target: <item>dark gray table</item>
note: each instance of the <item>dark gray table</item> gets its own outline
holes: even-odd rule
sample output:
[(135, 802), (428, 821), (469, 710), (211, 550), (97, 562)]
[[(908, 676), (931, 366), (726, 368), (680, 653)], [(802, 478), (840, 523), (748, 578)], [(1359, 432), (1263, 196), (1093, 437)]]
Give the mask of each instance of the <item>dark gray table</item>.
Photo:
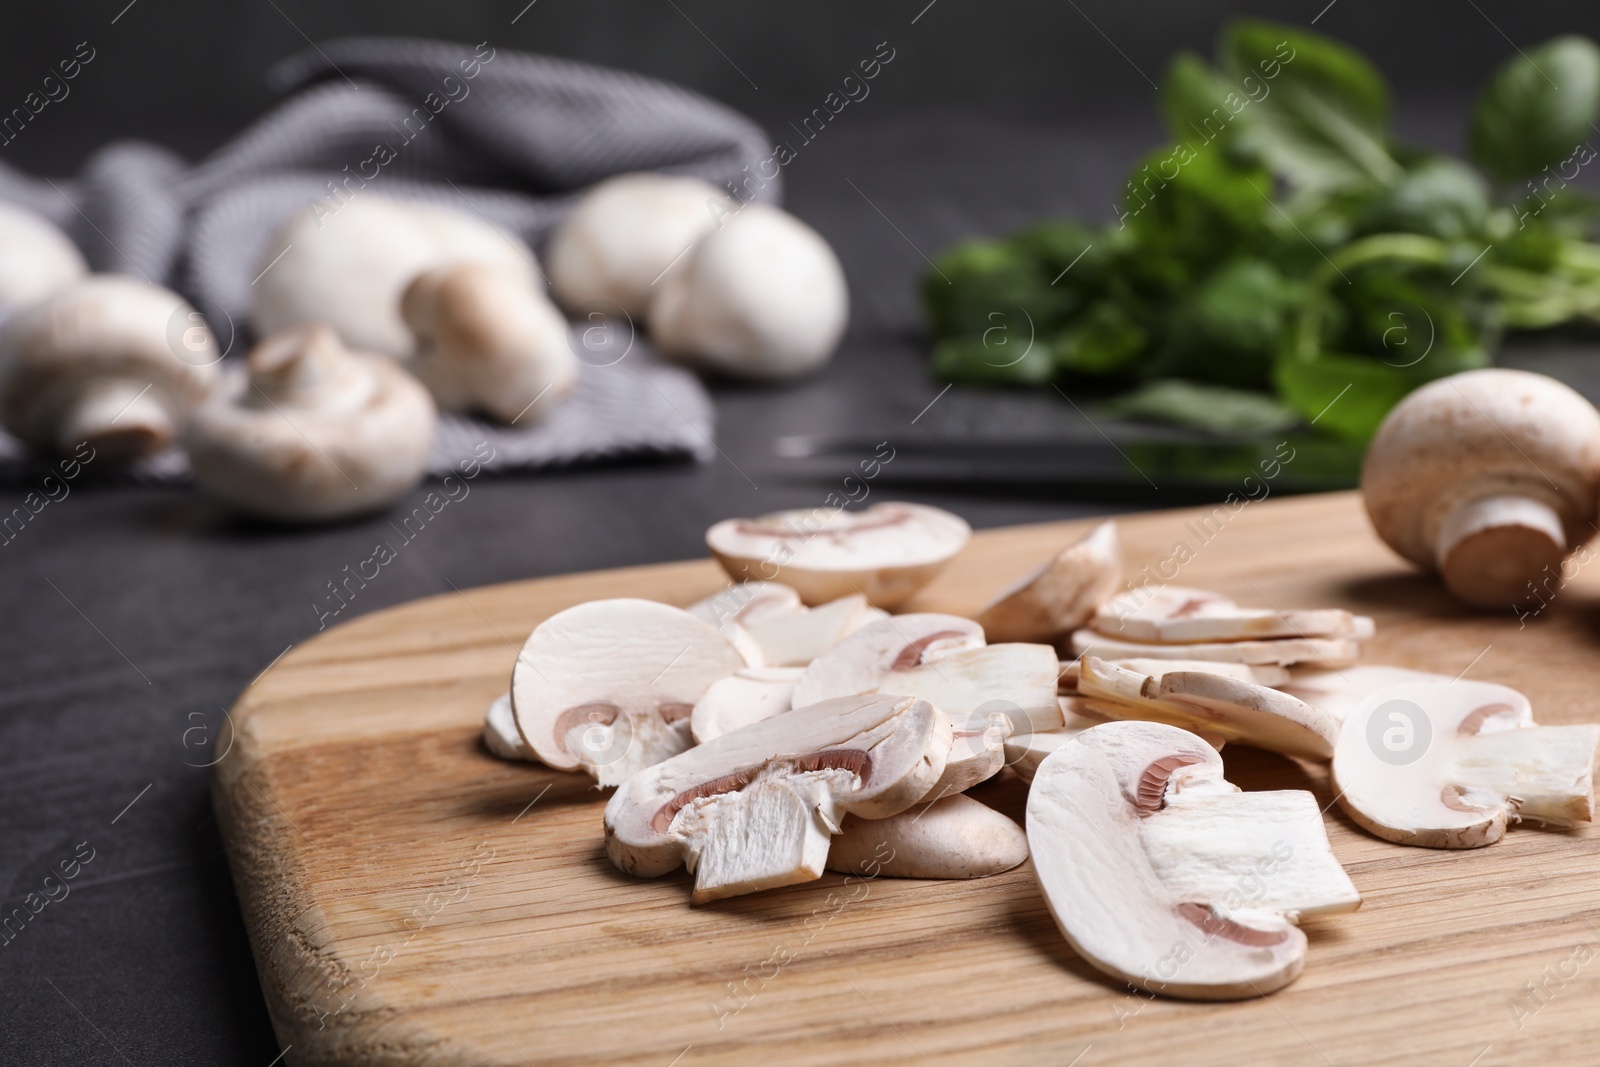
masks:
[[(277, 1055), (208, 801), (210, 738), (237, 693), (286, 649), (313, 634), (326, 585), (388, 533), (383, 516), (333, 528), (284, 531), (237, 523), (182, 488), (80, 488), (48, 508), (0, 552), (0, 903), (6, 915), (49, 886), (56, 896), (0, 945), (0, 986), (5, 998), (0, 1064), (271, 1063)], [(790, 390), (717, 385), (720, 457), (708, 464), (608, 467), (522, 478), (481, 478), (349, 604), (341, 619), (457, 587), (701, 555), (703, 530), (717, 518), (820, 504), (851, 466), (841, 459), (836, 478), (794, 479), (773, 454), (773, 439), (789, 434), (844, 433), (893, 442), (912, 434), (1039, 432), (1076, 416), (1053, 396), (948, 392), (927, 377), (913, 284), (929, 257), (957, 238), (1003, 230), (1048, 213), (1074, 211), (1106, 218), (1123, 169), (1158, 135), (1151, 115), (1111, 116), (1068, 128), (951, 117), (886, 121), (864, 108), (831, 128), (788, 169), (789, 206), (835, 244), (850, 279), (854, 312), (847, 342), (826, 374)], [(1115, 510), (1107, 502), (1014, 496), (975, 484), (962, 491), (893, 494), (950, 507), (981, 527)], [(93, 850), (64, 895), (46, 875)], [(1423, 119), (1412, 121), (1448, 143), (1454, 130)], [(9, 513), (20, 493), (4, 491), (0, 509)]]

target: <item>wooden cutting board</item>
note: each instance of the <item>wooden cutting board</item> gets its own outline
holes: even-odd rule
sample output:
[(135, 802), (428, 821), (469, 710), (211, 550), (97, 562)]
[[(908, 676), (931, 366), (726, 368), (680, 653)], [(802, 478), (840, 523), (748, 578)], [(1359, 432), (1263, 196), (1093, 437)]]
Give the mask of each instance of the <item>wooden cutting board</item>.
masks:
[[(290, 1064), (516, 1065), (1025, 1064), (1503, 1065), (1600, 1064), (1592, 1013), (1600, 982), (1600, 860), (1595, 833), (1517, 829), (1492, 848), (1465, 853), (1408, 849), (1365, 836), (1335, 807), (1326, 816), (1333, 847), (1365, 897), (1359, 913), (1306, 922), (1311, 949), (1303, 978), (1269, 999), (1220, 1005), (1146, 999), (1104, 978), (1071, 952), (1048, 916), (1030, 865), (978, 882), (824, 880), (692, 909), (685, 874), (641, 882), (615, 872), (602, 851), (602, 797), (581, 777), (492, 759), (477, 739), (484, 707), (504, 689), (520, 642), (540, 619), (579, 601), (627, 594), (687, 605), (725, 582), (712, 562), (697, 561), (513, 583), (440, 596), (359, 618), (295, 647), (239, 697), (214, 792), (268, 1007)], [(1537, 618), (1468, 615), (1390, 555), (1371, 533), (1353, 493), (1121, 518), (1130, 574), (1223, 590), (1250, 605), (1351, 607), (1378, 619), (1367, 660), (1504, 682), (1528, 692), (1541, 722), (1599, 719), (1600, 567), (1583, 569)], [(912, 608), (964, 612), (1081, 532), (1085, 522), (985, 531)], [(1247, 789), (1304, 788), (1329, 803), (1326, 769), (1233, 745), (1224, 753), (1230, 779)], [(1021, 820), (1026, 788), (1008, 772), (974, 794)]]

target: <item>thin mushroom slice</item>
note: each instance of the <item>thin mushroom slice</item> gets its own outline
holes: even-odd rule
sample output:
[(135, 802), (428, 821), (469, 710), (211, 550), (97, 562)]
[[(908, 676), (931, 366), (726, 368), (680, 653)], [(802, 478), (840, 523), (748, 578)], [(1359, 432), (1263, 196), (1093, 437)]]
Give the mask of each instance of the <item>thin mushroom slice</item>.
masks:
[[(1359, 899), (1331, 853), (1313, 797), (1299, 792), (1251, 794), (1252, 801), (1238, 801), (1217, 753), (1194, 734), (1158, 723), (1110, 723), (1087, 730), (1046, 758), (1035, 775), (1027, 806), (1027, 835), (1034, 864), (1049, 908), (1066, 939), (1085, 960), (1109, 975), (1151, 992), (1189, 999), (1222, 1000), (1265, 995), (1291, 983), (1303, 969), (1307, 940), (1293, 923), (1300, 911), (1343, 911)], [(1254, 887), (1281, 874), (1285, 876), (1265, 891)], [(1255, 822), (1267, 812), (1271, 830)]]
[(1075, 697), (1061, 697), (1059, 702), (1063, 716), (1063, 725), (1056, 729), (1031, 733), (1015, 734), (1005, 740), (1003, 747), (1005, 763), (1025, 781), (1031, 782), (1039, 766), (1052, 752), (1088, 729), (1102, 724), (1108, 720), (1086, 708), (1083, 701)]
[(1052, 641), (1084, 625), (1104, 601), (1111, 597), (1123, 580), (1123, 561), (1115, 522), (1107, 521), (1096, 525), (1091, 531), (1001, 593), (974, 616), (992, 641)]
[(899, 814), (922, 800), (943, 771), (951, 740), (950, 720), (926, 702), (903, 697), (865, 696), (845, 698), (795, 710), (724, 735), (634, 774), (615, 792), (604, 813), (608, 856), (621, 871), (641, 877), (658, 877), (684, 864), (696, 875), (695, 903), (819, 878), (825, 866), (831, 835), (838, 833), (846, 813), (873, 820)]
[(1320, 708), (1342, 721), (1372, 693), (1397, 685), (1420, 682), (1447, 682), (1455, 680), (1452, 676), (1385, 665), (1358, 665), (1337, 669), (1313, 668), (1296, 668), (1287, 672), (1287, 678), (1281, 683), (1265, 683)]
[(835, 646), (849, 634), (877, 619), (879, 615), (860, 594), (853, 594), (814, 608), (804, 608), (772, 618), (747, 622), (744, 627), (761, 650), (766, 663), (773, 666), (804, 667), (820, 655)]
[(802, 669), (794, 667), (759, 667), (740, 670), (729, 676), (712, 683), (695, 706), (690, 719), (692, 736), (697, 743), (704, 743), (729, 732), (789, 711), (792, 703), (792, 692)]
[(948, 653), (985, 646), (984, 630), (974, 621), (958, 616), (935, 613), (911, 613), (874, 621), (856, 631), (810, 663), (795, 686), (795, 706), (804, 706), (841, 696), (873, 692), (880, 678), (893, 670), (914, 667)]
[(1091, 628), (1105, 635), (1132, 642), (1179, 644), (1299, 637), (1366, 639), (1374, 634), (1373, 620), (1338, 609), (1281, 611), (1240, 607), (1235, 601), (1219, 593), (1178, 586), (1139, 587), (1106, 601), (1095, 614)]
[(1011, 819), (966, 795), (954, 794), (884, 819), (864, 820), (847, 815), (841, 833), (833, 840), (826, 867), (829, 871), (872, 877), (878, 876), (935, 879), (969, 879), (986, 877), (1012, 869), (1028, 859), (1026, 832)]
[(1284, 638), (1179, 644), (1142, 643), (1111, 637), (1092, 629), (1081, 629), (1072, 635), (1073, 652), (1077, 655), (1091, 655), (1108, 660), (1144, 658), (1171, 659), (1192, 659), (1239, 663), (1255, 666), (1296, 666), (1344, 667), (1354, 663), (1361, 652), (1359, 642), (1352, 638)]
[(725, 623), (731, 621), (746, 625), (777, 618), (801, 611), (803, 607), (799, 595), (794, 589), (780, 583), (760, 581), (747, 581), (735, 583), (686, 607), (688, 612), (719, 628)]
[(587, 771), (602, 786), (617, 785), (633, 773), (690, 747), (690, 712), (712, 683), (748, 666), (738, 647), (709, 624), (681, 609), (642, 599), (620, 598), (584, 603), (556, 614), (537, 626), (520, 651), (512, 677), (512, 705), (519, 731), (538, 760), (555, 769)]
[(1503, 836), (1508, 822), (1525, 819), (1564, 828), (1593, 818), (1593, 766), (1600, 739), (1600, 724), (1535, 726), (1526, 696), (1508, 687), (1483, 681), (1411, 682), (1371, 693), (1347, 718), (1334, 756), (1332, 771), (1339, 803), (1354, 820), (1377, 836), (1400, 844), (1438, 848), (1473, 848), (1492, 844)]
[[(1130, 658), (1106, 661), (1113, 665), (1158, 679), (1168, 673), (1183, 671), (1207, 672), (1275, 688), (1283, 688), (1292, 678), (1288, 669), (1274, 665), (1254, 665), (1221, 661), (1193, 660), (1169, 660), (1149, 658)], [(1060, 691), (1065, 694), (1076, 694), (1081, 664), (1081, 658), (1063, 664), (1060, 676)]]
[(1155, 721), (1287, 754), (1318, 760), (1330, 760), (1339, 737), (1340, 720), (1317, 707), (1281, 691), (1236, 678), (1208, 672), (1175, 671), (1153, 677), (1088, 656), (1081, 661), (1078, 691), (1095, 711), (1109, 718)]
[(729, 519), (712, 526), (705, 535), (709, 549), (727, 573), (737, 581), (760, 575), (777, 579), (797, 589), (804, 602), (813, 606), (858, 592), (875, 606), (892, 610), (933, 579), (970, 539), (970, 528), (961, 518), (939, 508), (887, 501), (859, 511), (819, 508), (780, 512), (753, 519)]
[(491, 703), (486, 712), (482, 738), (486, 748), (493, 754), (503, 759), (513, 761), (527, 761), (535, 758), (517, 729), (511, 706), (511, 699), (508, 691)]

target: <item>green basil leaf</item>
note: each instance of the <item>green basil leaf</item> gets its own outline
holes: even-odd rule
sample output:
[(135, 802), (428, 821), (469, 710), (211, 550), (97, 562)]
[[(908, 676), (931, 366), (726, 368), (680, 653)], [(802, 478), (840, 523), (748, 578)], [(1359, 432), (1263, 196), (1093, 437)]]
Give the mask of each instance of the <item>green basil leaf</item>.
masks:
[(1358, 227), (1363, 234), (1396, 231), (1423, 234), (1450, 241), (1479, 237), (1486, 229), (1490, 209), (1488, 189), (1478, 173), (1463, 163), (1447, 157), (1437, 157), (1421, 162), (1406, 173), (1395, 186), (1366, 206)]
[(1176, 140), (1196, 146), (1213, 141), (1227, 132), (1244, 110), (1234, 84), (1197, 55), (1185, 52), (1175, 57), (1169, 66), (1159, 96), (1159, 103), (1169, 131)]
[(1593, 127), (1600, 115), (1600, 50), (1588, 38), (1564, 35), (1529, 52), (1509, 59), (1494, 75), (1481, 94), (1472, 113), (1469, 132), (1470, 154), (1476, 163), (1502, 183), (1534, 175), (1547, 166), (1569, 158), (1596, 133)]
[(1284, 278), (1270, 263), (1253, 259), (1238, 259), (1225, 264), (1175, 305), (1167, 322), (1165, 347), (1150, 372), (1159, 377), (1170, 376), (1261, 390), (1270, 387), (1272, 366), (1277, 353), (1285, 347), (1290, 326), (1301, 295), (1301, 286)]
[(1275, 379), (1281, 399), (1318, 429), (1360, 443), (1369, 440), (1391, 408), (1427, 378), (1365, 357), (1326, 353), (1312, 362), (1288, 357), (1280, 359), (1275, 369)]
[(1222, 63), (1249, 101), (1250, 121), (1239, 130), (1249, 149), (1292, 184), (1305, 188), (1336, 188), (1373, 182), (1387, 185), (1398, 179), (1402, 170), (1387, 148), (1390, 107), (1388, 87), (1376, 69), (1357, 53), (1324, 38), (1287, 27), (1256, 21), (1239, 21), (1225, 27), (1220, 44)]
[(1057, 338), (1053, 347), (1056, 365), (1064, 371), (1079, 375), (1102, 376), (1115, 374), (1132, 366), (1148, 350), (1149, 334), (1128, 310), (1112, 300), (1099, 300), (1086, 313)]
[(1165, 379), (1148, 383), (1133, 392), (1109, 401), (1102, 406), (1107, 413), (1122, 418), (1190, 427), (1225, 436), (1249, 436), (1284, 431), (1302, 421), (1293, 409), (1264, 393), (1196, 383), (1179, 379)]
[(1055, 378), (1057, 371), (1051, 347), (1043, 338), (1030, 340), (1027, 335), (1013, 336), (1006, 330), (985, 336), (947, 338), (935, 344), (931, 370), (939, 379), (981, 384), (1016, 384), (1037, 385), (1046, 384)]

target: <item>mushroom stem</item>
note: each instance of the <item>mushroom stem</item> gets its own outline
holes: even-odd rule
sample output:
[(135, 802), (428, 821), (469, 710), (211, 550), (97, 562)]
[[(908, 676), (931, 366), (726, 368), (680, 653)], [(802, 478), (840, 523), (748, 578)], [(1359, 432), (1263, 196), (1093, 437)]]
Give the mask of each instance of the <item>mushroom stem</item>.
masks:
[(70, 452), (83, 442), (91, 443), (96, 454), (117, 461), (152, 454), (166, 448), (175, 437), (174, 425), (160, 401), (151, 394), (151, 384), (128, 379), (109, 379), (89, 382), (65, 412), (57, 433), (56, 445), (62, 452)]
[(1436, 546), (1438, 567), (1446, 587), (1457, 597), (1478, 607), (1514, 607), (1531, 598), (1535, 586), (1545, 572), (1558, 573), (1567, 553), (1567, 541), (1561, 517), (1552, 506), (1533, 497), (1507, 494), (1479, 498), (1459, 503), (1448, 512), (1439, 530)]

